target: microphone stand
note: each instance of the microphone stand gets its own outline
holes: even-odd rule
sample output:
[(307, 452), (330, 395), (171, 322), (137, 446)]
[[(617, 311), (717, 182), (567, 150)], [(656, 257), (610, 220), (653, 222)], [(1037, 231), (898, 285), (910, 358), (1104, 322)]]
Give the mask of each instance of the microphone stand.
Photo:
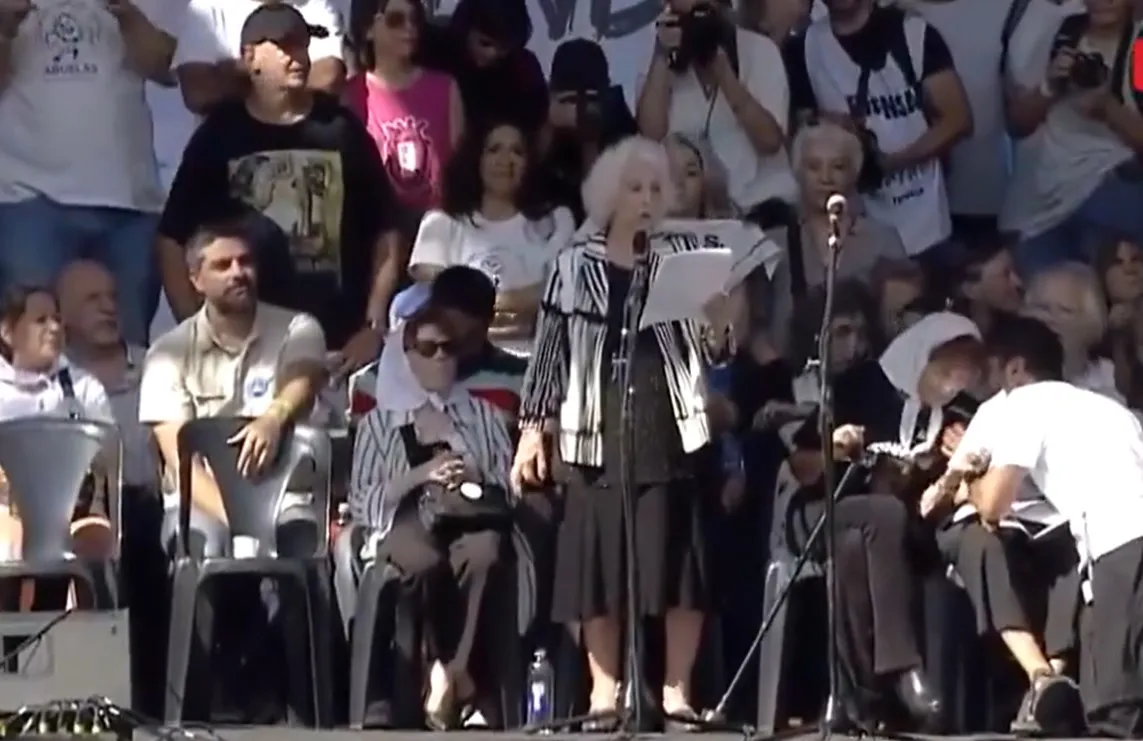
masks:
[[(794, 564), (791, 577), (764, 618), (744, 658), (716, 707), (709, 715), (717, 717), (721, 715), (782, 608), (823, 531), (825, 535), (825, 577), (827, 593), (827, 631), (828, 699), (818, 727), (819, 737), (824, 740), (857, 729), (856, 721), (849, 716), (842, 688), (837, 619), (838, 587), (835, 558), (836, 542), (835, 509), (836, 502), (855, 474), (871, 465), (867, 457), (852, 462), (839, 481), (836, 474), (832, 440), (835, 427), (833, 414), (832, 343), (831, 331), (838, 262), (843, 245), (840, 213), (830, 213), (829, 258), (826, 267), (825, 298), (822, 322), (819, 330), (817, 352), (819, 372), (819, 390), (817, 420), (821, 443), (823, 489), (825, 493), (824, 510), (813, 528), (805, 545)], [(757, 741), (807, 735), (807, 727), (800, 727), (766, 736), (753, 736)]]
[(826, 265), (825, 298), (823, 314), (818, 340), (818, 357), (820, 365), (818, 424), (821, 443), (823, 487), (827, 494), (824, 505), (823, 524), (825, 531), (825, 577), (827, 592), (827, 633), (828, 696), (820, 727), (820, 737), (824, 739), (848, 730), (845, 703), (841, 695), (840, 662), (838, 647), (838, 623), (837, 619), (838, 583), (835, 558), (836, 546), (835, 507), (840, 490), (837, 486), (833, 445), (834, 421), (833, 408), (832, 347), (832, 318), (837, 279), (837, 267), (843, 244), (840, 215), (829, 214), (830, 232), (828, 240), (829, 258)]

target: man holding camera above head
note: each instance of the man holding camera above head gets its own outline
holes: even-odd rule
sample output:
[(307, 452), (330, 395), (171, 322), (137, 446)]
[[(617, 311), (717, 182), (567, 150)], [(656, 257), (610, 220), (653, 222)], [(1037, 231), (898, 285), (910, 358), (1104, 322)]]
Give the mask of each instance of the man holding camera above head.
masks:
[(859, 185), (870, 216), (897, 227), (908, 255), (939, 266), (949, 259), (946, 246), (951, 227), (942, 162), (957, 142), (972, 133), (972, 114), (950, 53), (939, 33), (923, 19), (894, 7), (881, 7), (873, 0), (825, 0), (830, 15), (815, 22), (786, 48), (794, 112), (801, 118), (820, 116), (837, 120), (861, 135), (865, 154)]
[(1143, 150), (1143, 119), (1140, 115), (1140, 100), (1131, 85), (1132, 47), (1140, 32), (1133, 17), (1131, 0), (1085, 0), (1086, 11), (1068, 16), (1042, 35), (1034, 60), (1012, 73), (1016, 78), (1009, 86), (1007, 104), (1009, 130), (1018, 137), (1035, 137), (1028, 156), (1019, 158), (1001, 215), (1002, 228), (1020, 232), (1023, 240), (1015, 252), (1023, 278), (1064, 261), (1090, 261), (1093, 243), (1105, 229), (1132, 236), (1136, 241), (1143, 239), (1143, 211), (1138, 206), (1143, 200), (1143, 172), (1136, 158)]
[(657, 44), (640, 90), (636, 113), (641, 134), (661, 141), (669, 133), (683, 133), (696, 140), (706, 140), (726, 171), (730, 197), (743, 213), (771, 198), (793, 201), (796, 188), (785, 151), (786, 128), (789, 110), (789, 89), (781, 54), (774, 42), (764, 36), (732, 25), (725, 5), (717, 0), (670, 0), (657, 23)]

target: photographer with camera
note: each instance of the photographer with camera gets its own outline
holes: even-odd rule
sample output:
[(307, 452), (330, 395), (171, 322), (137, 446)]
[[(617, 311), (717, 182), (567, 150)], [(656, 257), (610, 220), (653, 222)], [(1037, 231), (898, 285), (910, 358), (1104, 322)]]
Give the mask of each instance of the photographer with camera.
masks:
[(555, 204), (570, 208), (578, 225), (585, 219), (580, 187), (599, 154), (608, 147), (637, 132), (637, 125), (624, 97), (622, 88), (612, 84), (606, 55), (597, 43), (588, 39), (577, 38), (564, 41), (554, 52), (549, 80), (550, 98), (548, 119), (541, 133), (540, 147), (543, 153), (547, 192)]
[(773, 41), (757, 33), (733, 26), (725, 5), (709, 0), (670, 0), (657, 23), (657, 43), (639, 93), (636, 114), (641, 134), (660, 141), (672, 132), (707, 141), (726, 171), (731, 198), (743, 213), (772, 197), (792, 201), (796, 190), (784, 148), (789, 106), (789, 90), (781, 54)]
[(1141, 30), (1133, 17), (1131, 0), (1085, 0), (1086, 12), (1068, 16), (1041, 37), (1035, 63), (1014, 71), (1007, 95), (1007, 115), (1010, 132), (1032, 143), (1026, 157), (1020, 157), (1001, 216), (1001, 228), (1020, 232), (1022, 240), (1014, 254), (1024, 279), (1062, 261), (1090, 261), (1094, 244), (1107, 229), (1143, 240), (1143, 171), (1137, 158), (1143, 150), (1143, 120), (1140, 99), (1131, 86), (1132, 48)]
[(799, 119), (816, 116), (837, 121), (860, 136), (865, 154), (858, 185), (868, 215), (897, 228), (907, 253), (933, 270), (952, 259), (948, 241), (951, 227), (942, 159), (948, 156), (955, 144), (972, 133), (973, 116), (947, 46), (937, 30), (920, 17), (894, 7), (879, 7), (874, 0), (826, 0), (829, 16), (811, 24), (805, 33), (786, 46), (793, 109)]

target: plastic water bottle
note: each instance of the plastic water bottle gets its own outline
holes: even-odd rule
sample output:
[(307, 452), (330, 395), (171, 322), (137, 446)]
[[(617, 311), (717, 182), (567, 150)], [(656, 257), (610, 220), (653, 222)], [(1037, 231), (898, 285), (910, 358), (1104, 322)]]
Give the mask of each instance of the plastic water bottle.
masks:
[(554, 671), (547, 657), (545, 650), (541, 648), (536, 650), (532, 661), (529, 666), (527, 676), (526, 721), (528, 726), (540, 725), (550, 723), (553, 717)]

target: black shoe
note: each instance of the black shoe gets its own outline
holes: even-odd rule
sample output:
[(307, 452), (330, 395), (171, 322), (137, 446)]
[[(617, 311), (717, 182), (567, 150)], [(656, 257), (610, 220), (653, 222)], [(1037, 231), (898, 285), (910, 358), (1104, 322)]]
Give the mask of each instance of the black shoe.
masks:
[(1012, 733), (1022, 736), (1072, 737), (1082, 734), (1086, 727), (1084, 711), (1079, 689), (1073, 681), (1066, 677), (1045, 672), (1036, 676), (1025, 694), (1019, 710), (1011, 725)]
[(898, 697), (908, 712), (919, 724), (923, 732), (934, 733), (938, 732), (943, 721), (942, 706), (939, 696), (930, 686), (921, 669), (912, 669), (901, 673), (896, 680), (896, 690)]

